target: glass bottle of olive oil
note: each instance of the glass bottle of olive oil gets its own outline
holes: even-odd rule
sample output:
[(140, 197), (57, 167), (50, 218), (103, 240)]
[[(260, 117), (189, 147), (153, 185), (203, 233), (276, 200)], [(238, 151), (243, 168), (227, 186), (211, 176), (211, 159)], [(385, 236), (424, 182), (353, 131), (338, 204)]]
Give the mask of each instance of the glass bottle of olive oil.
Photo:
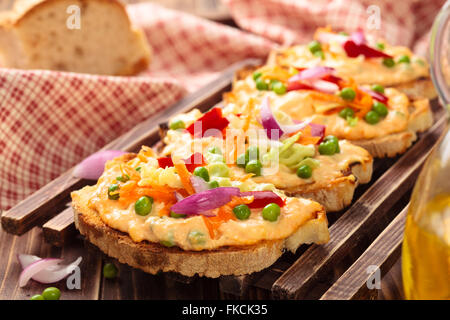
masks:
[[(447, 125), (447, 131), (431, 154), (425, 163), (414, 189), (406, 222), (402, 253), (402, 270), (404, 291), (406, 299), (450, 299), (450, 131)], [(447, 107), (448, 114), (450, 110), (450, 53), (449, 49), (450, 29), (450, 1), (441, 10), (433, 25), (430, 46), (430, 71), (433, 82), (438, 92), (441, 104)]]

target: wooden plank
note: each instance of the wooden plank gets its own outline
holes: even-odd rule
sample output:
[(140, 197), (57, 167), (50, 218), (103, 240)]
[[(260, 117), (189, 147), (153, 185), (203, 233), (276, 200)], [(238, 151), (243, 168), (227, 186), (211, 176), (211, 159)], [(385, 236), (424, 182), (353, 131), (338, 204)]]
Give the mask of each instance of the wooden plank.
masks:
[(367, 283), (371, 278), (372, 274), (367, 271), (370, 266), (374, 266), (378, 267), (381, 273), (379, 278), (387, 273), (398, 259), (400, 255), (404, 228), (408, 207), (407, 205), (389, 225), (359, 258), (331, 287), (321, 298), (321, 300), (338, 300), (363, 299), (372, 296), (378, 296), (378, 288), (370, 289), (367, 287)]
[(330, 242), (321, 246), (313, 245), (285, 272), (276, 280), (272, 287), (272, 294), (274, 298), (289, 299), (312, 298), (320, 298), (327, 286), (332, 284), (345, 270), (352, 263), (347, 259), (349, 252), (361, 253), (366, 247), (363, 241), (367, 239), (367, 236), (374, 232), (374, 226), (379, 226), (381, 219), (385, 219), (392, 205), (411, 188), (423, 163), (445, 128), (446, 120), (442, 115), (429, 131), (408, 151), (349, 208), (330, 228)]
[[(153, 145), (159, 140), (158, 129), (158, 124), (166, 121), (175, 114), (189, 110), (195, 107), (204, 110), (208, 109), (221, 100), (223, 92), (227, 91), (230, 87), (231, 80), (236, 70), (242, 68), (244, 65), (260, 63), (258, 60), (249, 59), (233, 65), (222, 73), (217, 79), (194, 93), (182, 99), (170, 108), (150, 118), (139, 124), (127, 133), (118, 138), (104, 147), (103, 149), (118, 149), (133, 152), (138, 150), (141, 145)], [(73, 168), (54, 180), (25, 199), (9, 210), (3, 213), (1, 219), (2, 226), (4, 230), (12, 234), (21, 235), (35, 226), (43, 223), (62, 210), (65, 202), (68, 202), (68, 198), (71, 191), (81, 188), (89, 182), (74, 177), (72, 174)]]
[[(0, 267), (0, 300), (19, 299), (28, 299), (32, 296), (40, 293), (46, 288), (50, 286), (56, 286), (62, 291), (61, 300), (68, 300), (98, 299), (99, 293), (101, 257), (97, 252), (85, 249), (81, 240), (75, 240), (70, 246), (63, 248), (58, 248), (44, 242), (41, 228), (33, 228), (30, 232), (19, 237), (9, 234), (0, 229), (0, 250), (3, 258)], [(81, 281), (81, 290), (75, 289), (71, 290), (67, 288), (65, 279), (53, 284), (41, 284), (31, 279), (24, 288), (18, 288), (18, 280), (22, 269), (16, 256), (21, 253), (32, 254), (41, 257), (50, 257), (61, 258), (68, 263), (73, 261), (80, 256), (82, 256), (82, 261), (80, 265)]]
[(74, 222), (74, 215), (73, 210), (70, 206), (63, 211), (59, 214), (54, 217), (44, 224), (42, 228), (45, 241), (53, 245), (60, 247), (70, 242), (71, 239), (75, 237), (76, 233)]

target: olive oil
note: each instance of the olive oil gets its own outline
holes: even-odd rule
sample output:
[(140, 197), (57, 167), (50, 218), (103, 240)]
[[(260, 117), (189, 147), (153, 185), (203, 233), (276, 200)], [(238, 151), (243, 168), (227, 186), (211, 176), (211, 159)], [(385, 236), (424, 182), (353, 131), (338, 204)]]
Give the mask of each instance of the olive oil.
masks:
[[(449, 243), (450, 233), (450, 194), (443, 194), (437, 196), (424, 207), (428, 212), (420, 214), (414, 213), (417, 208), (411, 207), (410, 212), (407, 218), (405, 229), (405, 236), (403, 244), (402, 267), (405, 296), (408, 299), (450, 299), (450, 247)], [(428, 223), (423, 223), (416, 221), (415, 217), (420, 216), (427, 216)]]

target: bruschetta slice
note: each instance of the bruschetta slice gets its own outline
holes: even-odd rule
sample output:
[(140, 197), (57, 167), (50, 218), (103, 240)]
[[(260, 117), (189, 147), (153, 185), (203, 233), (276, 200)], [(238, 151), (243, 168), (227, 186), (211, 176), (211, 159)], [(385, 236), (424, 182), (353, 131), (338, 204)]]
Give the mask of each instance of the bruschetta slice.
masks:
[[(230, 104), (223, 109), (215, 108), (203, 114), (197, 108), (188, 113), (175, 116), (169, 123), (170, 128), (163, 139), (164, 145), (161, 151), (161, 156), (175, 156), (183, 159), (195, 152), (203, 152), (207, 161), (207, 168), (212, 180), (223, 186), (234, 186), (245, 190), (249, 182), (256, 183), (268, 190), (280, 189), (290, 196), (306, 197), (320, 202), (328, 212), (341, 210), (351, 203), (356, 185), (367, 183), (371, 180), (373, 159), (365, 149), (330, 135), (325, 136), (325, 126), (314, 123), (294, 123), (287, 114), (279, 111), (273, 115), (268, 97), (260, 105), (252, 100), (243, 108), (239, 108), (234, 104)], [(198, 134), (192, 131), (196, 127), (216, 129), (220, 135), (210, 135), (204, 130)], [(279, 127), (273, 127), (261, 120), (263, 111), (269, 122), (278, 123)], [(279, 129), (281, 134), (277, 137), (268, 133)]]
[(291, 66), (297, 68), (308, 68), (316, 66), (327, 66), (335, 69), (339, 77), (347, 78), (352, 77), (357, 84), (364, 84), (369, 85), (375, 83), (388, 87), (394, 87), (407, 94), (409, 98), (414, 99), (429, 98), (434, 99), (437, 95), (429, 75), (429, 68), (426, 60), (413, 54), (409, 48), (400, 46), (392, 46), (383, 40), (367, 39), (362, 31), (357, 31), (351, 34), (333, 32), (330, 28), (318, 28), (314, 36), (314, 40), (307, 44), (298, 45), (277, 49), (271, 52), (268, 61), (268, 65)]
[(108, 162), (103, 173), (95, 186), (87, 186), (71, 194), (76, 226), (82, 235), (108, 255), (122, 262), (151, 274), (159, 272), (176, 272), (186, 276), (197, 275), (214, 278), (223, 275), (242, 275), (259, 271), (273, 264), (282, 254), (285, 249), (295, 252), (299, 245), (306, 243), (326, 243), (329, 238), (325, 210), (320, 204), (311, 200), (288, 197), (278, 190), (264, 192), (255, 182), (246, 193), (235, 187), (223, 187), (211, 185), (195, 169), (201, 167), (202, 157), (200, 153), (200, 163), (171, 159), (172, 164), (165, 159), (158, 159), (150, 148), (143, 147), (138, 154), (126, 154)]
[(327, 130), (326, 134), (334, 135), (341, 139), (346, 139), (357, 145), (364, 147), (376, 158), (392, 157), (405, 152), (417, 138), (416, 134), (429, 128), (434, 121), (428, 99), (410, 100), (404, 93), (394, 88), (386, 88), (380, 84), (364, 85), (359, 85), (351, 78), (344, 78), (337, 76), (336, 69), (329, 67), (315, 67), (298, 69), (290, 67), (283, 67), (276, 65), (266, 65), (253, 70), (247, 69), (238, 73), (231, 92), (224, 95), (225, 104), (235, 104), (237, 110), (244, 108), (250, 98), (255, 99), (258, 104), (267, 96), (271, 99), (274, 110), (288, 114), (292, 118), (326, 125)]

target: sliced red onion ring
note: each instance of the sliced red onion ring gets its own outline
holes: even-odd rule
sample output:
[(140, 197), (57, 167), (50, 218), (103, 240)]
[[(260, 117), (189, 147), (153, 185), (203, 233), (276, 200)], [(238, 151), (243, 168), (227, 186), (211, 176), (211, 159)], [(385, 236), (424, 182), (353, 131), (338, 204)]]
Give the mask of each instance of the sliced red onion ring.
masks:
[(383, 94), (363, 87), (358, 87), (358, 89), (367, 93), (374, 99), (380, 101), (378, 102), (387, 103), (388, 101), (388, 97)]
[(184, 199), (184, 198), (180, 193), (176, 192), (174, 192), (175, 198), (177, 199), (177, 203), (178, 202)]
[[(284, 133), (280, 125), (274, 116), (269, 105), (269, 98), (265, 97), (262, 102), (261, 106), (260, 107), (260, 115), (262, 124), (264, 128), (269, 139), (275, 138), (273, 139), (278, 140)], [(278, 132), (278, 135), (274, 134), (274, 133)]]
[(96, 180), (100, 177), (104, 170), (105, 164), (106, 162), (126, 153), (122, 151), (116, 150), (105, 150), (93, 154), (89, 156), (76, 166), (73, 172), (73, 176), (80, 178), (92, 180)]
[(309, 124), (311, 120), (307, 120), (309, 121), (305, 121), (291, 125), (283, 125), (282, 128), (285, 133), (288, 134), (296, 132), (304, 128)]
[(289, 82), (287, 86), (287, 91), (302, 90), (302, 89), (307, 90), (312, 90), (313, 88), (311, 85), (299, 82)]
[(180, 201), (172, 206), (171, 209), (174, 212), (178, 214), (197, 215), (204, 215), (208, 214), (208, 211), (218, 208), (230, 202), (233, 196), (239, 196), (240, 192), (239, 188), (231, 187), (220, 187), (211, 189), (198, 193), (189, 196)]
[(199, 193), (205, 191), (209, 189), (208, 185), (205, 181), (205, 180), (200, 177), (192, 175), (191, 174), (190, 179), (191, 183), (196, 193)]
[(30, 255), (20, 254), (18, 257), (19, 261), (24, 269), (21, 274), (19, 280), (19, 286), (21, 287), (25, 286), (28, 282), (30, 278), (41, 283), (52, 283), (57, 282), (63, 279), (73, 272), (74, 268), (82, 261), (82, 257), (80, 257), (73, 262), (67, 265), (58, 265), (63, 260), (59, 259), (50, 258), (46, 259), (42, 259), (36, 256)]
[(366, 39), (364, 33), (361, 29), (359, 29), (351, 34), (350, 37), (353, 42), (358, 45), (366, 44)]
[(317, 66), (315, 67), (309, 68), (304, 70), (300, 72), (288, 79), (288, 82), (295, 82), (303, 80), (312, 79), (320, 79), (325, 76), (333, 74), (335, 70), (334, 68), (323, 66)]
[(312, 80), (310, 83), (313, 88), (318, 91), (330, 94), (333, 94), (339, 90), (339, 86), (336, 84), (335, 83), (323, 80), (318, 79), (316, 80)]

